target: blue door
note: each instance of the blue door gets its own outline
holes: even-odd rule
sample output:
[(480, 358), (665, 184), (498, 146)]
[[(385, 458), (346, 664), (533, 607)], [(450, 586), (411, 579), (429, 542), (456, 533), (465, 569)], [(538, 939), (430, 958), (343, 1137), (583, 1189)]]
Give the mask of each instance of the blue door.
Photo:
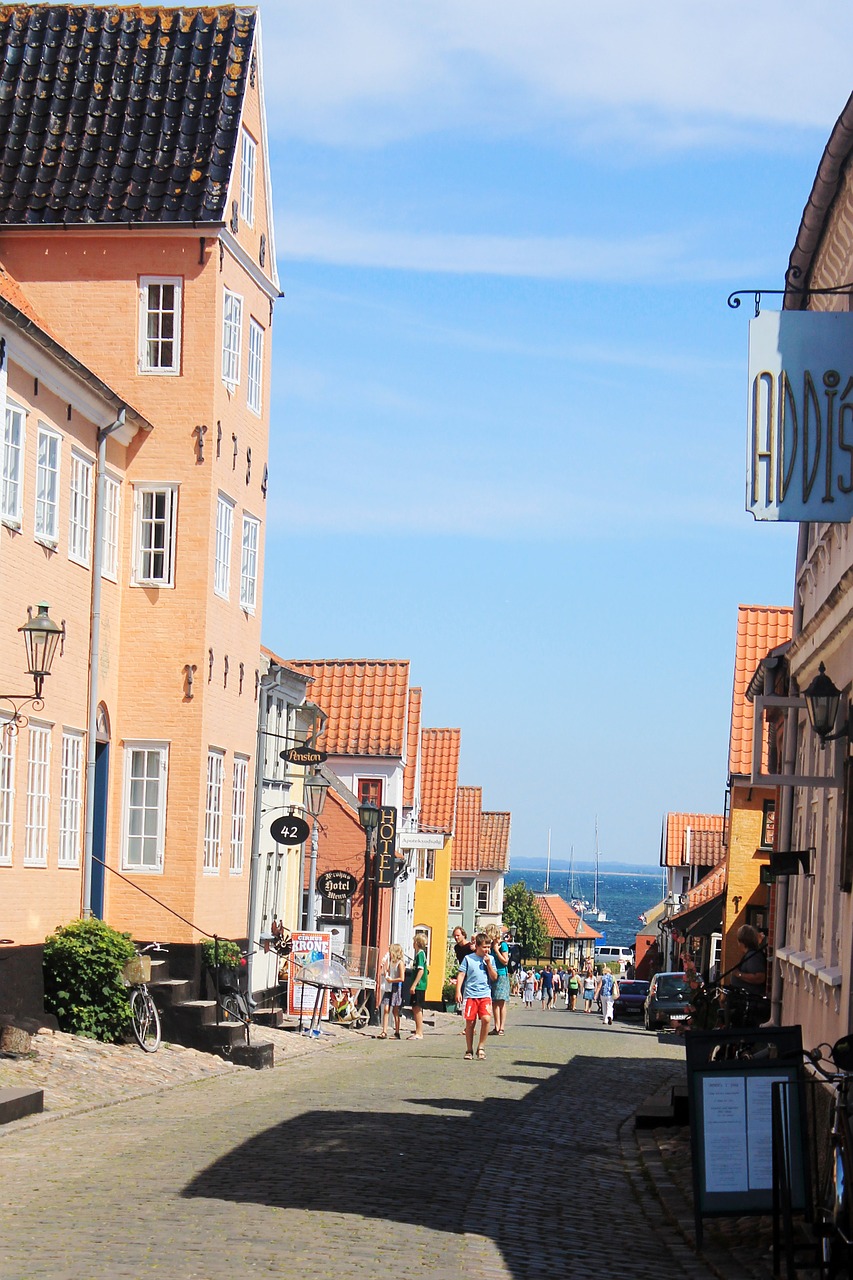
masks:
[(106, 857), (106, 832), (109, 765), (109, 743), (96, 743), (94, 806), (93, 811), (93, 851), (91, 885), (91, 906), (93, 915), (102, 920), (104, 909), (104, 893), (105, 871), (103, 863)]

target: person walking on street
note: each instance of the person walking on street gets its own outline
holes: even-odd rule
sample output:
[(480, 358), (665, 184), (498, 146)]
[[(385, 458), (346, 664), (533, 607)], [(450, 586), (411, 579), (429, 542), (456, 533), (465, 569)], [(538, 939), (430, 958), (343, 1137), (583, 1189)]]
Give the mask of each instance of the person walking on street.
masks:
[(409, 1039), (423, 1039), (423, 1008), (429, 973), (426, 955), (427, 940), (426, 935), (416, 932), (413, 942), (413, 947), (415, 951), (415, 973), (411, 987), (411, 1004), (415, 1029)]
[(566, 1000), (567, 1008), (571, 1011), (575, 1011), (580, 987), (580, 982), (576, 971), (573, 967), (570, 972), (568, 980)]
[(378, 1038), (387, 1039), (389, 1013), (393, 1013), (394, 1023), (394, 1038), (401, 1039), (400, 1031), (402, 996), (402, 986), (405, 974), (404, 957), (402, 947), (397, 943), (393, 943), (383, 959), (380, 971), (382, 987), (381, 994), (382, 1006), (382, 1028)]
[(541, 1001), (542, 1009), (551, 1008), (553, 1003), (553, 972), (550, 965), (547, 965), (541, 975)]
[(587, 971), (584, 975), (583, 980), (583, 997), (584, 1013), (591, 1013), (595, 990), (595, 978), (591, 971)]
[(477, 1059), (486, 1059), (484, 1045), (488, 1034), (492, 1013), (491, 984), (497, 982), (497, 973), (491, 956), (488, 952), (489, 941), (485, 932), (474, 935), (474, 951), (462, 960), (456, 980), (456, 1000), (459, 1005), (464, 1000), (464, 1010), (466, 1045), (465, 1060), (471, 1060), (474, 1056), (473, 1040), (476, 1021), (480, 1020), (479, 1041), (476, 1052)]
[(509, 934), (501, 931), (496, 925), (490, 924), (485, 931), (489, 939), (489, 952), (497, 974), (497, 978), (492, 990), (493, 1012), (493, 1025), (492, 1034), (501, 1035), (505, 1034), (507, 1005), (510, 994), (510, 986), (508, 970), (509, 960)]
[(595, 997), (600, 1000), (602, 1009), (602, 1018), (605, 1025), (613, 1024), (613, 1013), (614, 1001), (618, 994), (618, 984), (612, 972), (602, 966), (600, 970), (595, 990)]
[(452, 935), (457, 963), (461, 963), (465, 956), (473, 950), (473, 945), (468, 939), (466, 931), (462, 928), (458, 926), (453, 930)]
[(525, 974), (522, 989), (522, 993), (523, 1003), (525, 1007), (532, 1009), (536, 990), (535, 972), (531, 969)]

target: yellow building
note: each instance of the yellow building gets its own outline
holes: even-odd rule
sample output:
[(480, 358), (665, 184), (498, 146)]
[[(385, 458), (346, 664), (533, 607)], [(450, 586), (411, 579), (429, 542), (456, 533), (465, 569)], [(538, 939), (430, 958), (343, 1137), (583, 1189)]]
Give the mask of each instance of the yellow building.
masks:
[(415, 899), (415, 927), (427, 933), (430, 944), (429, 959), (430, 972), (427, 990), (427, 1001), (441, 1001), (448, 933), (448, 919), (452, 849), (455, 818), (461, 732), (457, 728), (425, 728), (421, 733), (420, 834), (434, 846), (419, 849)]

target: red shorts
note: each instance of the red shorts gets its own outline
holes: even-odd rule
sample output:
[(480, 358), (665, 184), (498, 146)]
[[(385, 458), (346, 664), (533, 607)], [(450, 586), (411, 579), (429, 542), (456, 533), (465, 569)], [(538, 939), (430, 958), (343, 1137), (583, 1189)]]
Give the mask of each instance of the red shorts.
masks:
[(478, 998), (470, 997), (466, 999), (464, 1007), (464, 1020), (475, 1022), (478, 1018), (482, 1020), (491, 1018), (492, 1010), (492, 1002), (491, 997)]

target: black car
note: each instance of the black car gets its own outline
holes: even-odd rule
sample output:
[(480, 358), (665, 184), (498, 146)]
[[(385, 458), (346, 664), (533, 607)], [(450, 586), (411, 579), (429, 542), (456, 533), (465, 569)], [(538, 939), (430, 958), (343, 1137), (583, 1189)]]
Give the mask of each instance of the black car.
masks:
[(644, 1008), (644, 1025), (647, 1031), (673, 1025), (686, 1020), (689, 1015), (689, 1007), (692, 997), (692, 990), (683, 972), (667, 972), (654, 975), (649, 986)]
[(645, 1002), (649, 988), (649, 982), (645, 980), (625, 979), (620, 979), (618, 984), (619, 996), (614, 1002), (614, 1017), (632, 1015), (643, 1016)]

